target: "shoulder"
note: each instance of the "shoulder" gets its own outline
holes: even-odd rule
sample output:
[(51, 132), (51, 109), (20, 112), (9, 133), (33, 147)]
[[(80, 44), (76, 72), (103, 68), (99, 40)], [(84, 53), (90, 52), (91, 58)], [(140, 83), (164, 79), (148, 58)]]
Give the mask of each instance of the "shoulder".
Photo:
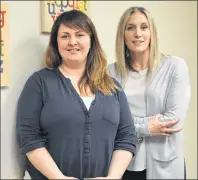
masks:
[(188, 70), (188, 67), (186, 62), (183, 58), (176, 56), (167, 56), (166, 59), (168, 65), (173, 67), (174, 71), (179, 72), (184, 70)]
[(116, 73), (116, 63), (112, 63), (108, 65), (108, 70), (111, 76), (114, 77), (115, 77)]
[(119, 81), (113, 77), (112, 78), (113, 80), (116, 85), (118, 86), (120, 90), (117, 91), (120, 91), (122, 90), (122, 87)]
[(42, 69), (41, 69), (33, 73), (32, 76), (35, 77), (37, 76), (38, 77), (42, 80), (51, 79), (49, 78), (56, 77), (58, 71), (57, 68), (50, 69), (48, 68), (44, 68)]
[(34, 73), (31, 74), (27, 81), (27, 83), (42, 84), (42, 82), (49, 78), (54, 76), (55, 78), (56, 69), (53, 69), (43, 68), (39, 70), (34, 72)]
[(108, 65), (108, 69), (113, 70), (115, 70), (116, 63), (114, 63), (116, 62), (112, 63)]
[(50, 69), (48, 68), (45, 68), (41, 69), (35, 72), (35, 74), (37, 74), (40, 78), (44, 78), (50, 76), (54, 76), (56, 74), (57, 70), (57, 68)]
[(186, 62), (183, 58), (176, 56), (165, 56), (164, 60), (161, 67), (159, 69), (154, 77), (155, 78), (161, 78), (166, 77), (166, 78), (170, 83), (173, 79), (174, 82), (185, 82), (189, 83), (190, 81), (190, 79), (188, 67)]
[(182, 58), (177, 56), (165, 55), (162, 59), (161, 64), (158, 68), (156, 72), (155, 70), (155, 74), (157, 74), (160, 76), (155, 76), (154, 74), (154, 77), (169, 76), (171, 77), (176, 76), (188, 76), (188, 67), (186, 61)]
[(111, 77), (115, 78), (122, 86), (123, 84), (123, 80), (119, 73), (117, 71), (116, 65), (118, 64), (115, 63), (111, 63), (113, 64), (109, 64), (108, 67), (108, 71)]
[(113, 80), (116, 85), (117, 85), (118, 89), (115, 90), (117, 91), (111, 92), (114, 94), (112, 95), (118, 98), (116, 98), (119, 102), (122, 98), (123, 100), (123, 96), (126, 96), (124, 91), (119, 81), (112, 77)]

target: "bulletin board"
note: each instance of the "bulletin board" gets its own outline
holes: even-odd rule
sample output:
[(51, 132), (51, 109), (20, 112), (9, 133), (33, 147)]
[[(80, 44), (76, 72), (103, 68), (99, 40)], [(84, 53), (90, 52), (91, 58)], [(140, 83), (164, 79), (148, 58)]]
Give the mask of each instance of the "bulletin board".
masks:
[(10, 13), (9, 8), (7, 3), (1, 2), (0, 19), (0, 57), (1, 55), (0, 64), (1, 84), (1, 87), (8, 87), (9, 85), (9, 79), (10, 69), (9, 65), (10, 59)]
[(89, 16), (90, 14), (90, 1), (86, 0), (49, 0), (47, 1), (41, 1), (41, 32), (44, 33), (50, 33), (52, 27), (54, 22), (59, 15), (64, 12), (67, 11), (74, 9), (79, 10), (85, 13)]

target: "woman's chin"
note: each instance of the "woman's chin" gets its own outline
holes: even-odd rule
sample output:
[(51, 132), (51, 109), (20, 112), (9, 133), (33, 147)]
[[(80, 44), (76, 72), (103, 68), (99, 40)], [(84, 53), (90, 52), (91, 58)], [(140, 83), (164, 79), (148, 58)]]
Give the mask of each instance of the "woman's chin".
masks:
[(132, 52), (135, 53), (142, 53), (146, 51), (148, 49), (146, 48), (141, 47), (137, 48), (133, 48)]

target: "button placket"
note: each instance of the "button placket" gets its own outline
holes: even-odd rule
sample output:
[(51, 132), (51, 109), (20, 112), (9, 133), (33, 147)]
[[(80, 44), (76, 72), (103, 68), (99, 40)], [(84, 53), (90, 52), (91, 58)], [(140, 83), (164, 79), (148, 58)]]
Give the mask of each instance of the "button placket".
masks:
[(91, 138), (90, 134), (91, 132), (90, 127), (91, 129), (90, 125), (91, 127), (91, 120), (90, 122), (89, 112), (85, 112), (85, 118), (86, 116), (85, 125), (85, 130), (84, 145), (84, 157), (87, 157), (90, 151), (90, 144)]

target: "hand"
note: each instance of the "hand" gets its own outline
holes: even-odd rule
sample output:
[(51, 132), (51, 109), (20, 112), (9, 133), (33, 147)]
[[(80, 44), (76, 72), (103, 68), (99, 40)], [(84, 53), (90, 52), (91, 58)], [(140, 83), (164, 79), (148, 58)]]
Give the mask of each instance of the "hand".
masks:
[(170, 134), (179, 132), (182, 128), (169, 128), (171, 127), (178, 123), (180, 121), (178, 120), (172, 120), (167, 122), (163, 122), (159, 121), (159, 119), (161, 116), (162, 115), (157, 115), (153, 117), (148, 123), (148, 128), (151, 135), (152, 136), (157, 136), (161, 135), (166, 136), (170, 136)]

